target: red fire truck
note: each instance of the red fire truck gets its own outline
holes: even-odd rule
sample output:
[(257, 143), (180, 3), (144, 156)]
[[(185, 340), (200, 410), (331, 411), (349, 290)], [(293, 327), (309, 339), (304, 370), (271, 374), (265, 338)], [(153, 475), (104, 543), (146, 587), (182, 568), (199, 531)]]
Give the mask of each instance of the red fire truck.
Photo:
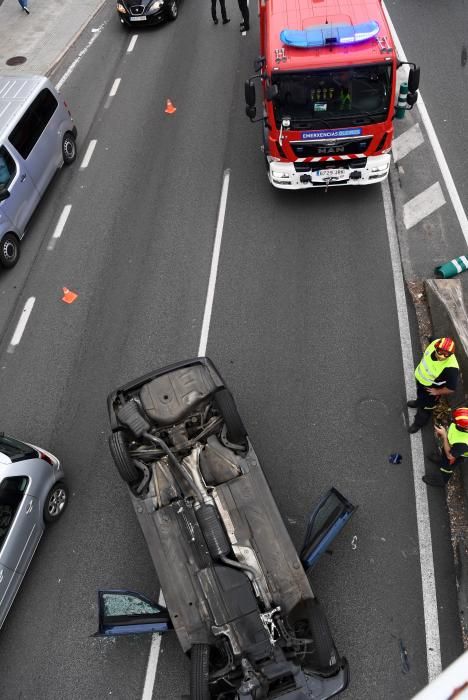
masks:
[[(256, 74), (245, 83), (246, 112), (251, 121), (263, 121), (263, 148), (269, 180), (276, 187), (284, 189), (298, 189), (336, 185), (363, 185), (376, 183), (385, 179), (389, 171), (396, 101), (397, 69), (404, 64), (411, 66), (407, 83), (407, 94), (397, 103), (410, 110), (416, 101), (420, 70), (413, 64), (398, 60), (396, 49), (380, 0), (259, 0), (261, 55), (255, 62)], [(256, 119), (255, 79), (260, 79), (263, 96), (263, 117)]]

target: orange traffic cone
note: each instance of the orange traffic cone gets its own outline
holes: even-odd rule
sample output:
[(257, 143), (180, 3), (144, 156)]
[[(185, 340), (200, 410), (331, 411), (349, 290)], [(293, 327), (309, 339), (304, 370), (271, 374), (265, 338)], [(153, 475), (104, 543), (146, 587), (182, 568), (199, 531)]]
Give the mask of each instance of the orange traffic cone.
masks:
[(64, 296), (62, 297), (62, 301), (69, 304), (73, 303), (77, 298), (78, 296), (77, 294), (71, 291), (67, 288), (63, 286), (63, 290)]
[(176, 112), (176, 107), (175, 107), (170, 99), (167, 99), (165, 113), (170, 114), (172, 114)]

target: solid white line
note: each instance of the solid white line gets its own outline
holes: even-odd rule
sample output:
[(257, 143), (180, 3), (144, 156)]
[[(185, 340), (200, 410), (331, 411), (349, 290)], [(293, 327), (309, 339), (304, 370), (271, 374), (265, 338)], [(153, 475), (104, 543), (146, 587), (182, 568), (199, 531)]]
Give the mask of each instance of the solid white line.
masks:
[(60, 90), (64, 83), (68, 79), (79, 62), (99, 36), (103, 28), (108, 20), (107, 20), (97, 28), (93, 30), (94, 34), (88, 43), (80, 52), (75, 60), (71, 64), (60, 80), (58, 82), (56, 85), (57, 90)]
[(437, 182), (404, 204), (403, 209), (403, 217), (406, 228), (409, 229), (438, 209), (446, 203), (446, 201), (439, 183)]
[[(411, 434), (411, 447), (416, 507), (416, 513), (420, 555), (420, 564), (422, 585), (428, 673), (429, 683), (440, 674), (442, 667), (441, 660), (439, 627), (430, 520), (428, 507), (427, 488), (422, 479), (425, 472), (423, 447), (421, 433)], [(400, 335), (405, 384), (407, 397), (413, 397), (415, 392), (414, 368), (415, 364), (411, 344), (411, 339), (402, 269), (396, 232), (389, 184), (386, 180), (382, 185), (383, 200), (392, 265)]]
[(110, 98), (111, 97), (115, 96), (119, 87), (121, 80), (121, 78), (116, 78), (118, 79), (115, 79), (113, 84), (109, 93)]
[[(161, 634), (155, 632), (152, 636), (149, 658), (148, 659), (143, 692), (141, 700), (152, 700), (155, 681), (161, 644)], [(160, 591), (158, 602), (159, 605), (165, 606), (165, 601), (162, 589)]]
[(64, 208), (61, 214), (58, 222), (47, 248), (49, 250), (53, 250), (57, 239), (61, 236), (72, 207), (72, 205), (68, 203)]
[(82, 162), (79, 169), (83, 169), (87, 167), (89, 163), (95, 148), (97, 141), (97, 140), (93, 139), (95, 140), (91, 140), (89, 144), (86, 152)]
[[(468, 245), (468, 219), (463, 207), (447, 163), (421, 94), (419, 94), (417, 105), (420, 114), (431, 144), (443, 178), (446, 186), (467, 245)], [(405, 54), (385, 5), (383, 3), (383, 8), (393, 36), (398, 52), (400, 58), (405, 61), (407, 60)]]
[(35, 302), (35, 297), (30, 297), (25, 304), (19, 320), (15, 331), (10, 342), (7, 352), (12, 353), (17, 345), (19, 344)]
[(206, 352), (213, 302), (221, 244), (226, 208), (230, 175), (230, 171), (228, 168), (224, 173), (219, 207), (217, 224), (209, 280), (203, 320), (199, 347), (198, 352), (198, 356), (204, 356)]
[(134, 35), (131, 40), (127, 49), (127, 52), (132, 52), (138, 37), (138, 35)]

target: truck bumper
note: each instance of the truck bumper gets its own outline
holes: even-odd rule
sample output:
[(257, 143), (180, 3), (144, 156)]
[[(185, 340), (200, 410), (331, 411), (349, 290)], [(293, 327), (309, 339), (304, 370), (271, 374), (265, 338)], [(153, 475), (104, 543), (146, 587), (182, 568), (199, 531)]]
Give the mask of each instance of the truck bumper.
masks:
[(268, 176), (271, 184), (277, 188), (287, 190), (350, 185), (366, 185), (378, 183), (386, 179), (388, 175), (391, 158), (390, 154), (367, 157), (364, 167), (360, 162), (360, 167), (354, 167), (352, 161), (339, 161), (320, 163), (320, 169), (318, 163), (290, 162), (269, 161)]

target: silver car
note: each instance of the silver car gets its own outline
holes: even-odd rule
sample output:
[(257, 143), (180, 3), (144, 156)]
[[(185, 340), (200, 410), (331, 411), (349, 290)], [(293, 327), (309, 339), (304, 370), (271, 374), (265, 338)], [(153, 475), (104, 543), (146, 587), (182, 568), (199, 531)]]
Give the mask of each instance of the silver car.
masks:
[(3, 623), (29, 565), (46, 525), (54, 522), (62, 515), (68, 500), (68, 490), (63, 480), (64, 474), (59, 461), (55, 456), (41, 448), (18, 440), (0, 433), (0, 628)]

